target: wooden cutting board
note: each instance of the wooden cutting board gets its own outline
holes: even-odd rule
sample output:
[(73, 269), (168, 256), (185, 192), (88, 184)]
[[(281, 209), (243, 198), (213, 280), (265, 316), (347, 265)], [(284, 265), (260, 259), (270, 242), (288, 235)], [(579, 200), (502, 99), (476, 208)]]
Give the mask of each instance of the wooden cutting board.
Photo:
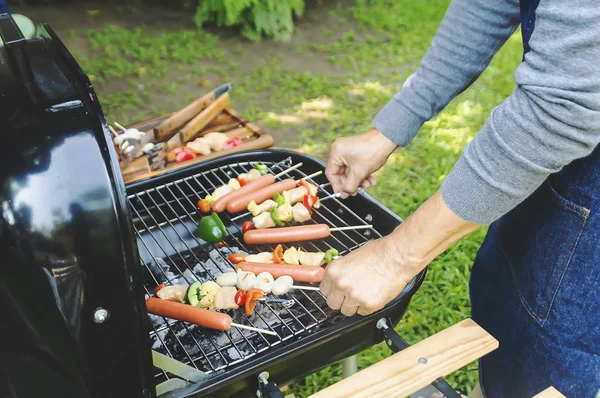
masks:
[[(170, 172), (186, 168), (208, 160), (247, 150), (263, 149), (273, 146), (274, 140), (272, 136), (264, 131), (256, 125), (243, 119), (240, 114), (230, 107), (227, 107), (219, 114), (205, 127), (200, 132), (198, 136), (204, 135), (210, 132), (222, 132), (230, 136), (236, 136), (244, 142), (240, 145), (223, 151), (213, 152), (206, 156), (198, 156), (194, 159), (181, 163), (170, 163), (164, 168), (159, 170), (151, 171), (149, 167), (147, 158), (143, 156), (134, 160), (121, 170), (125, 184), (148, 179)], [(126, 126), (126, 128), (135, 128), (141, 131), (146, 132), (151, 130), (171, 115), (166, 115), (143, 121)], [(152, 142), (158, 143), (157, 139)]]

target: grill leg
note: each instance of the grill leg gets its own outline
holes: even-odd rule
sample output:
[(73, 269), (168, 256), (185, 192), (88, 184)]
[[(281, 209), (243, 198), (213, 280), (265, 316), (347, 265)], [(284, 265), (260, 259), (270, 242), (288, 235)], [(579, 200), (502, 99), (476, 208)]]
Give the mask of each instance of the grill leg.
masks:
[(344, 379), (358, 372), (358, 368), (357, 355), (353, 355), (353, 356), (347, 358), (342, 361), (342, 378)]

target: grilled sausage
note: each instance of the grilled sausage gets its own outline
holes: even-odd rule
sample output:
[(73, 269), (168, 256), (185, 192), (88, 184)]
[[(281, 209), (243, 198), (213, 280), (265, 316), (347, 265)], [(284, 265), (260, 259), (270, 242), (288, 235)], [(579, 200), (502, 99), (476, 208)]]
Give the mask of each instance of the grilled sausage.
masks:
[(247, 272), (253, 272), (254, 274), (258, 274), (262, 272), (269, 272), (275, 279), (285, 275), (292, 277), (293, 280), (299, 282), (320, 282), (324, 274), (324, 268), (316, 266), (310, 266), (263, 263), (256, 263), (242, 262), (238, 264), (236, 269), (240, 269)]
[(199, 308), (193, 306), (155, 298), (147, 298), (146, 303), (148, 312), (157, 315), (170, 318), (195, 324), (207, 328), (223, 331), (230, 330), (233, 318), (226, 314), (214, 312)]
[(281, 243), (302, 241), (320, 239), (328, 237), (330, 233), (329, 226), (326, 224), (313, 224), (309, 225), (306, 225), (268, 229), (256, 229), (250, 230), (244, 233), (244, 241), (249, 244), (262, 244)]
[[(245, 191), (245, 194), (237, 195), (232, 199), (227, 202), (227, 210), (231, 213), (236, 213), (245, 210), (250, 202), (253, 200), (258, 204), (272, 198), (275, 193), (281, 193), (286, 190), (292, 189), (297, 186), (295, 180), (291, 179), (287, 179), (282, 181), (266, 186), (252, 192)], [(245, 188), (247, 185), (242, 188)]]
[(212, 207), (213, 211), (219, 213), (223, 212), (226, 208), (228, 203), (232, 200), (239, 197), (253, 192), (267, 186), (272, 185), (275, 181), (273, 174), (267, 174), (257, 179), (251, 181), (242, 187), (234, 191), (227, 194), (216, 200)]

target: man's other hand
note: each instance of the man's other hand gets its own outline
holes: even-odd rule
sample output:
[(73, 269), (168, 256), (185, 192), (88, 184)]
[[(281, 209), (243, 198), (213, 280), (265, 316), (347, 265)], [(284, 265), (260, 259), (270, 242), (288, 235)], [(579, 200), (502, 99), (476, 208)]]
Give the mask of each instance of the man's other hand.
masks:
[(354, 136), (339, 138), (331, 145), (328, 163), (325, 173), (330, 182), (335, 193), (342, 193), (342, 198), (356, 194), (359, 187), (368, 188), (377, 182), (372, 174), (384, 165), (390, 155), (398, 146), (374, 128), (365, 133)]

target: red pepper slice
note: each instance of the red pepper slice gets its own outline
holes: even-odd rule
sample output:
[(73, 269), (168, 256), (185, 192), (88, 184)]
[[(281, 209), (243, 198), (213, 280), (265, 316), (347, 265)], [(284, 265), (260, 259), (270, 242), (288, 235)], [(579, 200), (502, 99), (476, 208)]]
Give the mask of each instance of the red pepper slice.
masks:
[(314, 204), (318, 201), (318, 197), (313, 195), (305, 195), (303, 199), (303, 205), (310, 211), (312, 211), (312, 208)]
[(245, 304), (247, 298), (246, 291), (242, 289), (243, 290), (238, 290), (234, 297), (234, 302), (237, 304), (235, 305), (241, 306)]
[(247, 181), (245, 179), (241, 178), (236, 178), (236, 179), (239, 183), (241, 187), (245, 186), (247, 183)]
[(283, 259), (283, 248), (281, 244), (278, 244), (275, 249), (273, 255), (273, 259), (274, 263), (278, 264), (282, 264), (284, 262)]
[(248, 291), (246, 295), (246, 299), (245, 306), (246, 315), (249, 316), (253, 313), (257, 303), (257, 300), (261, 298), (265, 297), (265, 295), (263, 291), (258, 289), (253, 288)]
[(307, 183), (304, 179), (300, 179), (298, 183), (299, 186), (302, 186), (306, 187), (308, 191), (310, 191), (310, 187), (309, 183)]
[(190, 151), (185, 151), (185, 147), (180, 153), (176, 155), (176, 162), (179, 163), (191, 160), (195, 158), (196, 156), (197, 155)]
[(250, 221), (246, 221), (242, 224), (242, 228), (243, 232), (246, 232), (250, 230), (254, 229), (254, 226), (252, 222)]
[(234, 136), (234, 137), (230, 137), (227, 141), (223, 146), (223, 150), (229, 149), (238, 146), (242, 144), (241, 138)]
[(226, 246), (226, 242), (222, 241), (216, 243), (213, 245), (217, 248), (221, 248)]
[(167, 284), (162, 283), (158, 285), (155, 289), (153, 293), (154, 295), (154, 297), (158, 297), (157, 295), (158, 291), (167, 286), (165, 285)]

